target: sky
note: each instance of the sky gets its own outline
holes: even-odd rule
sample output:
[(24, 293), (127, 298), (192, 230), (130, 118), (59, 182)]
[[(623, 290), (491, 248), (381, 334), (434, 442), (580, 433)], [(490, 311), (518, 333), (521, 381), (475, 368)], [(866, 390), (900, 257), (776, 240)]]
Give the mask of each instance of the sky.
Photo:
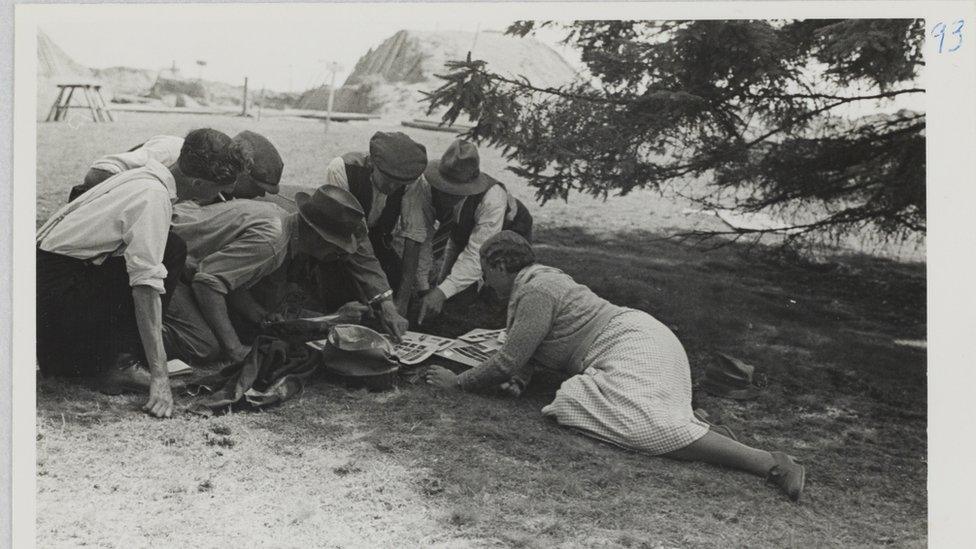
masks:
[[(79, 63), (94, 68), (125, 66), (157, 70), (169, 67), (175, 62), (184, 75), (239, 84), (248, 76), (251, 87), (280, 91), (301, 91), (329, 81), (327, 66), (332, 61), (340, 64), (337, 81), (340, 85), (362, 55), (400, 30), (503, 30), (513, 21), (512, 10), (489, 5), (461, 10), (452, 5), (321, 4), (317, 5), (239, 5), (235, 6), (177, 5), (110, 5), (52, 6), (42, 14), (38, 26)], [(550, 32), (540, 35), (540, 39), (560, 49), (557, 35)], [(197, 66), (198, 59), (207, 62), (205, 67)], [(572, 58), (572, 53), (562, 48), (561, 52)]]
[[(300, 92), (330, 82), (329, 63), (339, 63), (335, 82), (341, 86), (359, 58), (400, 30), (423, 30), (502, 31), (517, 19), (569, 19), (591, 17), (612, 17), (609, 7), (589, 6), (590, 12), (580, 12), (575, 6), (553, 14), (551, 6), (501, 3), (464, 4), (434, 3), (422, 4), (336, 3), (332, 4), (239, 4), (235, 5), (119, 4), (57, 5), (31, 6), (38, 9), (38, 26), (79, 63), (94, 68), (121, 66), (158, 70), (177, 64), (185, 77), (198, 77), (240, 85), (247, 75), (251, 89)], [(902, 108), (925, 110), (922, 96), (903, 96), (894, 101), (863, 102), (844, 108), (844, 116), (858, 116), (879, 111), (892, 112)], [(563, 33), (552, 29), (542, 29), (535, 37), (560, 52), (572, 66), (581, 66), (577, 52), (558, 43)], [(655, 18), (668, 15), (651, 6)], [(199, 67), (196, 61), (205, 61), (207, 66)], [(639, 13), (626, 12), (633, 18)]]

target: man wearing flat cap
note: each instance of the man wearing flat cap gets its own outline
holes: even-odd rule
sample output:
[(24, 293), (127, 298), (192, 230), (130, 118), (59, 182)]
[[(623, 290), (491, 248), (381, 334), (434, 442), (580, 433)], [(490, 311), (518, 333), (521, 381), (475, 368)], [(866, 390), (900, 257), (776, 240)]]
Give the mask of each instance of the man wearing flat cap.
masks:
[[(402, 265), (400, 257), (393, 247), (394, 233), (409, 242), (423, 243), (426, 237), (426, 227), (421, 223), (405, 224), (400, 221), (402, 209), (417, 201), (415, 194), (416, 182), (427, 166), (426, 148), (402, 132), (376, 132), (370, 140), (368, 154), (353, 152), (337, 157), (329, 163), (326, 174), (326, 184), (347, 190), (354, 195), (365, 213), (369, 230), (369, 251), (378, 261), (392, 288), (403, 288), (403, 272), (415, 273), (417, 265)], [(341, 286), (335, 288), (335, 301), (340, 302), (349, 297)], [(393, 295), (370, 296), (371, 299), (387, 300)], [(405, 314), (405, 306), (399, 308), (399, 314)]]
[[(418, 207), (403, 208), (404, 224), (423, 224), (426, 228), (425, 253), (431, 248), (437, 226), (437, 235), (446, 234), (448, 238), (437, 286), (423, 295), (418, 316), (418, 323), (439, 314), (445, 301), (480, 281), (482, 277), (479, 254), (481, 246), (486, 240), (505, 229), (512, 230), (531, 240), (532, 218), (524, 205), (510, 194), (502, 183), (480, 170), (480, 160), (477, 148), (471, 143), (459, 139), (452, 143), (439, 161), (431, 161), (417, 185), (416, 194), (420, 198)], [(412, 257), (421, 250), (404, 245), (403, 265), (422, 264), (419, 275), (402, 277), (409, 282), (426, 278), (423, 271), (429, 270), (431, 261), (427, 258), (420, 261)]]

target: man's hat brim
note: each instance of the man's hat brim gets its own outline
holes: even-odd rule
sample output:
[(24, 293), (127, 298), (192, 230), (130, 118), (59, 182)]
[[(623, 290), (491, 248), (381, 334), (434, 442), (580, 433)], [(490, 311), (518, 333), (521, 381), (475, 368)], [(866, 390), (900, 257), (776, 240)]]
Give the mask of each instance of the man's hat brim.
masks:
[(355, 234), (347, 237), (340, 236), (325, 230), (314, 223), (305, 213), (305, 206), (312, 196), (307, 193), (299, 192), (295, 196), (295, 202), (298, 208), (299, 214), (306, 223), (315, 230), (318, 235), (325, 241), (338, 247), (348, 253), (354, 253), (358, 248), (358, 242)]
[(445, 178), (440, 171), (440, 160), (429, 161), (427, 169), (424, 172), (424, 177), (433, 188), (452, 195), (459, 196), (468, 196), (477, 194), (486, 191), (498, 181), (481, 171), (475, 179), (465, 182)]

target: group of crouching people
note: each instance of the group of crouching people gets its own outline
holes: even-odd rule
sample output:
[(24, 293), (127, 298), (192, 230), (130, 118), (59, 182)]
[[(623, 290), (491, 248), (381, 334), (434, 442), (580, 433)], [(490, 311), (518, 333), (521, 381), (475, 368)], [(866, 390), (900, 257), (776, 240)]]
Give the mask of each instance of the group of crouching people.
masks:
[(690, 370), (683, 346), (666, 326), (644, 312), (611, 304), (557, 269), (536, 263), (531, 243), (532, 217), (503, 184), (481, 171), (477, 147), (456, 139), (437, 160), (428, 161), (426, 148), (401, 132), (376, 132), (365, 153), (347, 153), (328, 162), (323, 185), (296, 193), (293, 202), (278, 194), (284, 164), (278, 151), (265, 137), (246, 131), (232, 138), (214, 129), (197, 129), (185, 137), (157, 136), (126, 152), (104, 156), (93, 163), (82, 184), (73, 188), (68, 201), (37, 232), (37, 361), (42, 375), (98, 377), (108, 383), (144, 384), (150, 393), (143, 410), (157, 417), (170, 417), (175, 410), (166, 364), (172, 357), (195, 363), (219, 360), (242, 361), (250, 352), (247, 342), (262, 324), (280, 319), (283, 307), (299, 282), (316, 307), (328, 311), (354, 300), (371, 309), (381, 328), (397, 341), (408, 328), (407, 310), (415, 311), (417, 324), (440, 313), (447, 300), (482, 283), (508, 303), (506, 344), (488, 362), (459, 375), (439, 365), (425, 368), (426, 383), (447, 391), (503, 390), (518, 395), (539, 366), (561, 372), (568, 377), (542, 412), (561, 424), (624, 448), (672, 458), (705, 461), (763, 475), (797, 501), (805, 481), (805, 469), (787, 454), (751, 448), (713, 429), (692, 413)]

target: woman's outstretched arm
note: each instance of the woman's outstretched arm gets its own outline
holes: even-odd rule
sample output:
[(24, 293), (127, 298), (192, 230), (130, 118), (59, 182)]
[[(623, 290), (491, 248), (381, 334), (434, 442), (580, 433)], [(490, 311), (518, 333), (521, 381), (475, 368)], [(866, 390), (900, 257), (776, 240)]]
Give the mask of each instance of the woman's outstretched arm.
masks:
[(513, 378), (517, 378), (524, 386), (531, 377), (533, 368), (530, 359), (540, 344), (551, 330), (555, 313), (555, 302), (549, 295), (536, 291), (525, 294), (514, 304), (515, 312), (511, 326), (508, 331), (506, 343), (489, 361), (458, 376), (457, 383), (460, 388), (467, 391), (472, 391), (494, 387)]

